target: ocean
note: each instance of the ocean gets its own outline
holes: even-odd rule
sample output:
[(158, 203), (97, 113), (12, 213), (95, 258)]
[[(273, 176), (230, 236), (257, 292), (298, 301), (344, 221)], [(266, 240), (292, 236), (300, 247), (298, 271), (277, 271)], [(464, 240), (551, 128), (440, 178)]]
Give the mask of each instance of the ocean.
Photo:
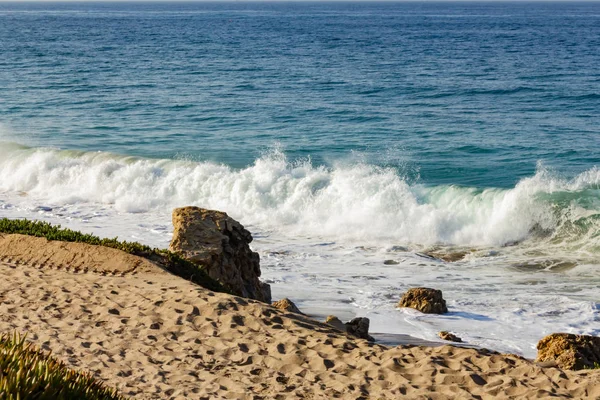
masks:
[[(369, 317), (374, 334), (402, 333), (433, 340), (439, 330), (451, 330), (471, 344), (534, 358), (536, 341), (553, 332), (600, 334), (600, 3), (413, 2), (403, 3), (354, 2), (0, 3), (0, 217), (43, 220), (103, 236), (167, 247), (172, 233), (170, 217), (173, 207), (192, 205), (221, 210), (243, 223), (254, 235), (253, 247), (261, 255), (262, 278), (271, 283), (274, 298), (289, 297), (305, 312), (316, 316)], [(451, 311), (442, 317), (394, 307), (404, 291), (417, 285), (442, 289)]]

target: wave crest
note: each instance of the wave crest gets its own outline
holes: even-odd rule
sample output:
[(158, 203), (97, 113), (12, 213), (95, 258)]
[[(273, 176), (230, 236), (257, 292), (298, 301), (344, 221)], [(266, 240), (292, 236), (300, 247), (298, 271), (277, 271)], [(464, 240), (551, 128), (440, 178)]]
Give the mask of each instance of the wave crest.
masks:
[(281, 151), (276, 150), (256, 160), (254, 164), (244, 169), (234, 169), (218, 163), (136, 158), (100, 152), (81, 152), (27, 147), (4, 143), (0, 150), (0, 190), (19, 191), (52, 203), (69, 204), (85, 202), (109, 204), (121, 212), (136, 213), (170, 209), (178, 206), (193, 205), (224, 210), (245, 223), (265, 229), (300, 235), (375, 242), (430, 244), (450, 244), (462, 246), (498, 246), (534, 238), (549, 243), (570, 243), (576, 248), (596, 252), (600, 251), (600, 171), (595, 167), (570, 180), (562, 179), (541, 167), (534, 176), (523, 179), (512, 189), (474, 188), (451, 185), (429, 187), (421, 184), (410, 184), (393, 169), (379, 167), (365, 163), (339, 164), (332, 167), (315, 166), (308, 160), (289, 162)]

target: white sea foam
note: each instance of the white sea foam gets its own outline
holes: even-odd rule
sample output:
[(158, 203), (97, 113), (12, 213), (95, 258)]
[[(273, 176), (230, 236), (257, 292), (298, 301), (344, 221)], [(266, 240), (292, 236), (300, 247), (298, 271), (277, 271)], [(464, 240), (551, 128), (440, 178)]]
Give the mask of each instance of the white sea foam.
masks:
[[(208, 162), (145, 159), (98, 152), (78, 152), (26, 147), (0, 142), (0, 217), (41, 219), (102, 236), (134, 240), (165, 248), (171, 236), (170, 209), (185, 204), (224, 210), (247, 226), (255, 236), (254, 247), (261, 255), (262, 277), (272, 283), (274, 297), (291, 296), (303, 310), (315, 315), (336, 314), (345, 319), (360, 314), (371, 318), (373, 332), (410, 334), (432, 340), (439, 329), (453, 330), (471, 343), (534, 357), (536, 341), (554, 331), (599, 334), (600, 309), (598, 303), (599, 267), (600, 174), (596, 167), (568, 181), (540, 167), (536, 175), (522, 180), (512, 189), (483, 189), (454, 186), (428, 186), (407, 182), (394, 170), (356, 162), (325, 167), (312, 165), (309, 160), (289, 162), (281, 152), (269, 153), (247, 168), (239, 169)], [(444, 316), (431, 316), (394, 308), (402, 291), (415, 286), (428, 286), (442, 289), (452, 312)], [(464, 250), (471, 252), (462, 262), (447, 263), (418, 254), (430, 250), (450, 253)]]
[[(253, 165), (240, 170), (209, 162), (143, 159), (98, 152), (80, 152), (25, 148), (3, 143), (0, 152), (0, 190), (21, 191), (56, 204), (97, 203), (113, 206), (119, 212), (136, 213), (168, 209), (183, 205), (195, 205), (225, 210), (242, 221), (268, 230), (281, 231), (297, 235), (329, 237), (335, 240), (354, 240), (363, 244), (380, 243), (450, 244), (464, 246), (497, 246), (526, 239), (534, 229), (540, 232), (553, 232), (567, 218), (571, 223), (586, 217), (593, 225), (590, 236), (598, 235), (598, 225), (588, 217), (598, 216), (600, 177), (598, 169), (589, 170), (571, 180), (559, 179), (542, 169), (533, 177), (524, 179), (512, 189), (480, 189), (451, 186), (428, 187), (417, 184), (408, 184), (396, 171), (362, 163), (332, 167), (314, 166), (308, 161), (288, 162), (281, 152), (275, 151), (255, 161)], [(550, 194), (576, 192), (588, 190), (588, 204), (583, 204), (577, 196), (566, 204), (558, 204)]]

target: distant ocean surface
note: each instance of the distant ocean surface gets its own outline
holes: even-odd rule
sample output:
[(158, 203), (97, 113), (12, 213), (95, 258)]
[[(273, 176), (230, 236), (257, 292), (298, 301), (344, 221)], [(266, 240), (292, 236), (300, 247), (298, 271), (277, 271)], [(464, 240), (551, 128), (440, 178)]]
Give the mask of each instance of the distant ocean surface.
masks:
[[(41, 219), (88, 232), (166, 247), (171, 236), (170, 211), (177, 206), (196, 205), (225, 211), (252, 230), (265, 279), (272, 283), (274, 297), (288, 296), (313, 315), (369, 316), (374, 333), (406, 333), (432, 340), (440, 329), (452, 330), (470, 343), (533, 357), (537, 340), (549, 332), (600, 333), (600, 3), (432, 3), (245, 3), (0, 3), (0, 217)], [(452, 311), (446, 316), (429, 316), (394, 307), (403, 291), (418, 285), (442, 289)]]

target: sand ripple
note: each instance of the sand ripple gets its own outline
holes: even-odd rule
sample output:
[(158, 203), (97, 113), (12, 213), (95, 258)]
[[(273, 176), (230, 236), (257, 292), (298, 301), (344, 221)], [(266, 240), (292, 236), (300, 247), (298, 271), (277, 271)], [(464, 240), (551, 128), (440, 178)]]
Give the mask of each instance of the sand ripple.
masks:
[(600, 371), (565, 372), (554, 368), (542, 368), (520, 357), (467, 348), (405, 346), (390, 348), (354, 339), (304, 316), (283, 312), (259, 302), (209, 291), (150, 266), (135, 273), (103, 274), (81, 265), (78, 269), (53, 268), (41, 265), (30, 255), (25, 258), (14, 255), (0, 255), (0, 269), (3, 278), (0, 284), (0, 325), (2, 332), (16, 330), (28, 334), (28, 339), (48, 350), (72, 366), (89, 370), (127, 395), (142, 399), (279, 399), (298, 398), (311, 399), (426, 398), (431, 399), (462, 398), (546, 398), (551, 397), (600, 399)]

